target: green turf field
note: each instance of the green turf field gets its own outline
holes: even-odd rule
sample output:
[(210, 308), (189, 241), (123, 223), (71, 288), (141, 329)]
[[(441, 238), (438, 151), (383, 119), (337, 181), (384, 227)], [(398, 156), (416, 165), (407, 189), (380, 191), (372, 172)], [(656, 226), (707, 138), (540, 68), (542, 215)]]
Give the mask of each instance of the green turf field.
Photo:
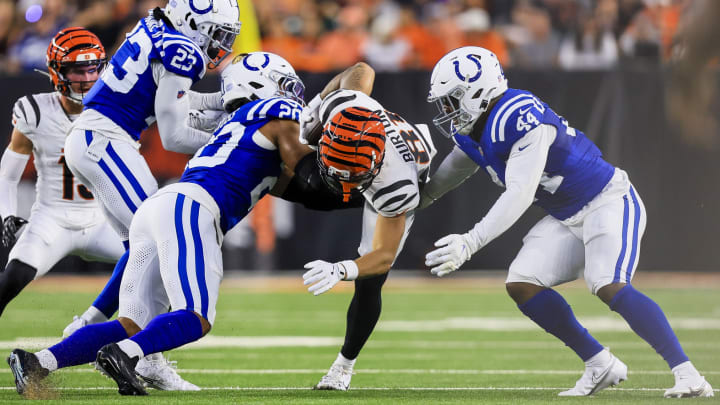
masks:
[[(501, 280), (482, 284), (433, 282), (428, 277), (415, 287), (403, 287), (403, 279), (395, 277), (384, 292), (384, 311), (377, 329), (358, 359), (350, 392), (321, 392), (308, 389), (321, 377), (337, 355), (345, 328), (345, 311), (351, 295), (347, 289), (315, 297), (298, 289), (244, 289), (242, 280), (235, 280), (221, 291), (215, 330), (198, 345), (169, 353), (172, 360), (177, 360), (182, 376), (206, 389), (196, 393), (170, 393), (151, 390), (149, 398), (120, 398), (113, 383), (85, 365), (55, 373), (50, 380), (56, 391), (46, 394), (68, 404), (158, 403), (166, 404), (295, 403), (456, 403), (521, 404), (568, 403), (614, 404), (651, 404), (671, 402), (662, 398), (663, 390), (674, 382), (661, 357), (623, 325), (622, 319), (588, 294), (581, 283), (560, 289), (591, 332), (629, 366), (629, 379), (618, 388), (608, 389), (591, 398), (557, 398), (558, 391), (571, 387), (582, 372), (582, 364), (571, 351), (527, 321), (504, 293)], [(720, 291), (712, 284), (702, 288), (646, 288), (637, 284), (663, 307), (691, 359), (716, 389), (716, 397), (687, 400), (696, 403), (720, 403)], [(31, 287), (9, 306), (0, 321), (0, 349), (3, 359), (19, 339), (21, 348), (42, 343), (59, 334), (74, 314), (82, 312), (95, 296), (90, 292), (55, 292)], [(0, 371), (0, 403), (17, 403), (23, 399), (15, 393), (12, 375), (4, 362)], [(62, 279), (55, 279), (56, 291), (63, 290)]]

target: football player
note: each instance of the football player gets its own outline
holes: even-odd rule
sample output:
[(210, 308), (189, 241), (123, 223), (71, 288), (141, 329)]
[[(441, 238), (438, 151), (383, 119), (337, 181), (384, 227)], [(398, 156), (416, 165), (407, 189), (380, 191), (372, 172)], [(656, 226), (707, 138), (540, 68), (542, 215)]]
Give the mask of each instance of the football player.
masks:
[(355, 292), (348, 310), (344, 345), (328, 372), (314, 388), (325, 390), (345, 390), (349, 388), (353, 368), (360, 351), (374, 329), (381, 313), (381, 289), (396, 258), (401, 251), (414, 219), (414, 211), (420, 201), (419, 186), (424, 181), (436, 150), (431, 140), (427, 126), (410, 124), (397, 114), (388, 111), (370, 96), (374, 80), (374, 71), (367, 64), (359, 63), (336, 76), (309, 104), (304, 114), (303, 135), (312, 143), (321, 129), (317, 152), (317, 163), (326, 186), (348, 202), (355, 193), (362, 193), (364, 203), (359, 257), (334, 263), (316, 260), (305, 265), (304, 283), (313, 294), (317, 295), (329, 290), (341, 280), (355, 281)]
[[(5, 270), (0, 275), (0, 315), (11, 300), (32, 280), (43, 276), (62, 258), (70, 254), (76, 254), (86, 259), (115, 263), (125, 251), (118, 236), (107, 222), (92, 194), (81, 184), (77, 182), (66, 164), (63, 151), (66, 134), (73, 121), (81, 113), (83, 97), (97, 79), (106, 62), (105, 51), (97, 36), (82, 27), (70, 27), (58, 32), (47, 49), (48, 71), (55, 91), (25, 96), (15, 102), (12, 119), (14, 127), (9, 145), (0, 162), (0, 215), (3, 219), (2, 246), (12, 247)], [(17, 185), (32, 152), (37, 173), (36, 199), (31, 211), (30, 222), (15, 245), (16, 231), (27, 221), (17, 216)]]
[[(36, 188), (37, 194), (26, 229), (11, 250), (5, 271), (0, 273), (0, 314), (11, 300), (32, 280), (43, 276), (62, 258), (70, 254), (76, 254), (86, 259), (116, 263), (125, 250), (119, 236), (107, 221), (94, 197), (86, 187), (76, 180), (66, 163), (63, 149), (67, 131), (81, 112), (84, 97), (98, 77), (106, 62), (105, 51), (97, 36), (80, 26), (62, 29), (54, 38), (47, 49), (48, 72), (56, 92), (30, 95), (20, 98), (13, 109), (14, 128), (9, 145), (0, 162), (0, 214), (4, 220), (2, 244), (7, 247), (14, 243), (17, 227), (26, 221), (16, 216), (17, 184), (32, 151), (38, 176)], [(155, 381), (154, 386), (166, 389), (193, 388), (192, 384), (183, 382), (161, 355), (139, 361), (138, 372), (149, 381)]]
[(440, 131), (454, 140), (455, 146), (423, 190), (421, 206), (425, 206), (460, 184), (481, 166), (505, 190), (483, 219), (466, 233), (446, 235), (435, 243), (436, 249), (426, 255), (426, 264), (436, 276), (443, 276), (456, 270), (475, 253), (509, 228), (533, 202), (549, 213), (529, 231), (517, 256), (510, 266), (505, 288), (522, 313), (573, 350), (585, 363), (585, 371), (574, 387), (558, 395), (563, 396), (581, 396), (590, 395), (627, 379), (627, 366), (599, 343), (576, 319), (568, 303), (552, 287), (578, 278), (582, 273), (590, 291), (623, 317), (635, 333), (646, 341), (664, 358), (675, 377), (675, 385), (664, 393), (666, 397), (713, 397), (713, 390), (688, 359), (660, 307), (631, 285), (639, 257), (640, 245), (646, 222), (644, 205), (626, 172), (606, 162), (598, 148), (583, 134), (530, 92), (509, 88), (499, 62), (492, 52), (480, 47), (463, 47), (446, 54), (435, 66), (431, 77), (428, 101), (436, 103), (441, 113), (433, 121)]
[[(97, 360), (97, 366), (118, 383), (120, 395), (147, 395), (134, 372), (135, 365), (142, 356), (172, 349), (196, 340), (207, 334), (214, 323), (219, 284), (223, 276), (221, 246), (223, 235), (243, 218), (263, 196), (272, 189), (282, 171), (282, 164), (292, 171), (301, 157), (311, 155), (312, 150), (298, 141), (299, 125), (304, 88), (291, 65), (275, 54), (257, 52), (238, 56), (222, 74), (222, 105), (231, 114), (205, 146), (201, 148), (189, 162), (179, 182), (165, 187), (144, 202), (135, 215), (130, 230), (130, 255), (121, 286), (119, 320), (85, 326), (59, 344), (34, 354), (17, 349), (12, 352), (9, 360), (19, 394), (56, 369)], [(169, 306), (172, 312), (164, 313)]]
[[(129, 226), (134, 213), (142, 202), (157, 191), (157, 183), (138, 150), (141, 131), (155, 120), (164, 148), (171, 151), (192, 154), (210, 138), (210, 133), (188, 126), (188, 109), (207, 110), (222, 110), (218, 94), (201, 94), (190, 91), (190, 86), (204, 76), (207, 68), (215, 68), (229, 53), (240, 26), (237, 0), (171, 0), (164, 9), (156, 8), (129, 33), (101, 76), (84, 99), (85, 109), (73, 124), (65, 144), (65, 154), (68, 167), (83, 184), (87, 185), (100, 202), (107, 217), (127, 248)], [(119, 286), (128, 257), (126, 252), (118, 262), (112, 275), (104, 289), (86, 312), (72, 322), (64, 331), (65, 337), (86, 324), (106, 321), (117, 311)]]

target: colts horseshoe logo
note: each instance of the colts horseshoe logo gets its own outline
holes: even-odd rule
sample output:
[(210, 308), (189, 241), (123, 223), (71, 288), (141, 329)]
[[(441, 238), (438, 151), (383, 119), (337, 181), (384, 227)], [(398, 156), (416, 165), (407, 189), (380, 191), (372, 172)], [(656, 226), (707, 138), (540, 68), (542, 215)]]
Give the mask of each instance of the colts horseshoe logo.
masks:
[(211, 11), (213, 7), (213, 0), (210, 0), (207, 8), (203, 9), (196, 8), (194, 4), (194, 0), (189, 0), (189, 6), (192, 11), (197, 14), (202, 15), (207, 13)]
[(258, 71), (262, 68), (264, 68), (269, 65), (270, 60), (268, 55), (267, 54), (263, 54), (264, 58), (264, 62), (258, 67), (254, 66), (252, 66), (248, 63), (249, 55), (242, 60), (243, 64), (245, 68), (251, 71)]
[(456, 76), (460, 79), (467, 82), (471, 83), (479, 79), (482, 73), (482, 66), (479, 59), (479, 56), (471, 54), (470, 55), (466, 55), (467, 59), (475, 63), (478, 69), (474, 76), (470, 77), (466, 77), (461, 73), (459, 68), (461, 63), (457, 60), (453, 61)]

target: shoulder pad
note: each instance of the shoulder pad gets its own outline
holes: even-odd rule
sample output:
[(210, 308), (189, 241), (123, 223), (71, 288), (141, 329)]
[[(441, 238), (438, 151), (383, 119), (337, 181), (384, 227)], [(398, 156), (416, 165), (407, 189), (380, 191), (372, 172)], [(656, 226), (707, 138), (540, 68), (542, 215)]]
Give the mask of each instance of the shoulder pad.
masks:
[(545, 108), (536, 97), (529, 93), (522, 93), (503, 104), (495, 115), (492, 121), (491, 134), (491, 139), (493, 143), (498, 142), (504, 142), (511, 145), (527, 133), (541, 124)]
[(392, 217), (397, 216), (414, 209), (418, 206), (420, 199), (417, 183), (412, 180), (407, 179), (400, 179), (389, 184), (385, 184), (380, 188), (376, 190), (366, 190), (364, 194), (375, 210), (380, 214), (387, 217)]
[(32, 95), (28, 95), (17, 100), (13, 108), (13, 115), (12, 119), (13, 125), (17, 130), (26, 135), (31, 134), (39, 125), (41, 117), (41, 112), (37, 101)]
[(261, 120), (278, 119), (290, 120), (299, 122), (301, 113), (303, 108), (301, 104), (291, 99), (278, 97), (263, 100), (259, 100), (249, 105), (247, 109), (241, 108), (237, 113), (238, 117), (241, 122), (252, 122)]
[(183, 35), (166, 32), (163, 36), (162, 49), (162, 63), (167, 70), (173, 73), (190, 78), (194, 81), (200, 80), (205, 75), (205, 62), (202, 51), (196, 44)]

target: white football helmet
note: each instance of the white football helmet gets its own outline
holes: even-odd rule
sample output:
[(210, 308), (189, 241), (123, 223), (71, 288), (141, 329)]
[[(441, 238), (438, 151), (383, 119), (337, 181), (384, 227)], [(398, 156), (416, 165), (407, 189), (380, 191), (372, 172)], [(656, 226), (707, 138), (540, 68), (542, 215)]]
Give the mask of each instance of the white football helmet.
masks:
[(278, 96), (292, 99), (304, 105), (304, 85), (289, 62), (280, 56), (269, 52), (254, 52), (246, 54), (241, 54), (235, 57), (230, 65), (223, 70), (221, 77), (222, 103), (225, 110), (231, 113), (236, 107), (234, 102), (239, 101), (244, 103), (259, 99), (264, 99)]
[(465, 135), (469, 133), (474, 123), (487, 108), (492, 100), (501, 95), (508, 89), (507, 82), (500, 64), (495, 54), (484, 48), (472, 46), (467, 46), (453, 50), (441, 58), (435, 66), (431, 75), (430, 88), (427, 102), (435, 102), (440, 112), (432, 121), (445, 136), (450, 137), (457, 133)]
[(166, 15), (177, 30), (195, 42), (203, 51), (208, 59), (208, 65), (210, 69), (215, 68), (232, 50), (232, 46), (240, 30), (239, 11), (237, 0), (170, 0), (164, 10)]

